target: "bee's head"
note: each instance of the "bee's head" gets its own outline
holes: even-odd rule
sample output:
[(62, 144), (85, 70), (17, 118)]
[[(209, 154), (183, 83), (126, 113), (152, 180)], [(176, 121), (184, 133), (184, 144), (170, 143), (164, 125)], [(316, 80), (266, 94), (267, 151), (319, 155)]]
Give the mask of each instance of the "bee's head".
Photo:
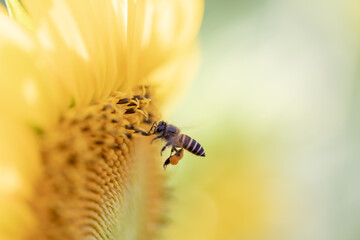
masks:
[(156, 133), (160, 133), (164, 131), (165, 131), (167, 123), (166, 125), (166, 122), (162, 121), (160, 121), (155, 130), (155, 135)]

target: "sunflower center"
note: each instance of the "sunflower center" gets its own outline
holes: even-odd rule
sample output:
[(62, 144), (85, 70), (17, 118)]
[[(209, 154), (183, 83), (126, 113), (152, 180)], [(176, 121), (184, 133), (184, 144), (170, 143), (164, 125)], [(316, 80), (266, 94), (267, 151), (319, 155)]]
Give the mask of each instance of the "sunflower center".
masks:
[[(82, 110), (70, 111), (60, 120), (56, 129), (43, 135), (42, 144), (43, 174), (37, 186), (38, 197), (36, 202), (32, 203), (39, 219), (39, 229), (31, 238), (36, 239), (112, 239), (116, 236), (122, 238), (132, 232), (126, 225), (141, 224), (136, 230), (148, 235), (149, 224), (156, 224), (159, 220), (159, 214), (152, 212), (161, 212), (162, 184), (162, 177), (157, 172), (161, 167), (153, 153), (155, 148), (149, 145), (148, 141), (134, 133), (136, 129), (147, 130), (153, 121), (154, 111), (150, 98), (147, 94), (138, 94), (134, 90), (135, 94), (118, 93), (102, 102), (90, 106)], [(155, 163), (160, 166), (154, 168)]]

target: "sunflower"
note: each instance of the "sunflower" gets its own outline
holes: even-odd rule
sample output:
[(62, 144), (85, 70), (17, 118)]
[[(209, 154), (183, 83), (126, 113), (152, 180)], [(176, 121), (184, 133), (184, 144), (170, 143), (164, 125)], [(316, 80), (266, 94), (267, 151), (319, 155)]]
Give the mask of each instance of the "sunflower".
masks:
[(202, 19), (203, 2), (191, 0), (114, 0), (110, 1), (36, 0), (9, 1), (6, 8), (0, 9), (0, 110), (2, 114), (0, 120), (0, 239), (151, 239), (155, 237), (162, 222), (167, 193), (164, 189), (164, 176), (159, 158), (159, 146), (149, 144), (149, 139), (135, 133), (135, 129), (148, 130), (153, 121), (160, 119), (171, 104), (184, 90), (196, 68), (197, 55), (195, 39)]

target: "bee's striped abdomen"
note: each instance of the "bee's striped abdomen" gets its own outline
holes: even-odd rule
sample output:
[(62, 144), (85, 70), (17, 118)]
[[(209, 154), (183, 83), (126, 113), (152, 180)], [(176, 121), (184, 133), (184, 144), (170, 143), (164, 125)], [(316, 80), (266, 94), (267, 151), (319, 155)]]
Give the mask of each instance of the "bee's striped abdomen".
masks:
[(195, 140), (188, 136), (184, 134), (181, 134), (181, 136), (178, 141), (178, 143), (179, 145), (187, 150), (192, 153), (199, 156), (205, 156), (205, 152), (202, 146)]

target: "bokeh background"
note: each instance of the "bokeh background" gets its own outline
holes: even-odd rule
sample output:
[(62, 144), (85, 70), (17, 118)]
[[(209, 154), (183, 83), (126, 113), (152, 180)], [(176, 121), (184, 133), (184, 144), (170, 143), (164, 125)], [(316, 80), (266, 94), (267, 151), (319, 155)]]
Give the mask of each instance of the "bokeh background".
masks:
[(169, 120), (202, 144), (206, 151), (206, 159), (187, 154), (177, 167), (170, 166), (167, 171), (173, 196), (169, 211), (168, 229), (162, 234), (165, 240), (257, 240), (280, 239), (353, 240), (360, 239), (360, 109), (360, 57), (360, 5), (359, 1), (314, 0), (310, 1), (296, 0), (206, 0), (204, 18), (199, 41), (202, 54), (201, 66), (196, 79), (179, 105), (175, 107)]
[(170, 115), (169, 121), (200, 142), (206, 150), (206, 159), (187, 154), (177, 167), (169, 166), (166, 172), (169, 180), (170, 201), (166, 228), (161, 235), (161, 239), (172, 240), (330, 240), (360, 240), (360, 49), (360, 4), (358, 0), (222, 0), (206, 0), (204, 18), (199, 38), (202, 57), (200, 69), (192, 86)]

